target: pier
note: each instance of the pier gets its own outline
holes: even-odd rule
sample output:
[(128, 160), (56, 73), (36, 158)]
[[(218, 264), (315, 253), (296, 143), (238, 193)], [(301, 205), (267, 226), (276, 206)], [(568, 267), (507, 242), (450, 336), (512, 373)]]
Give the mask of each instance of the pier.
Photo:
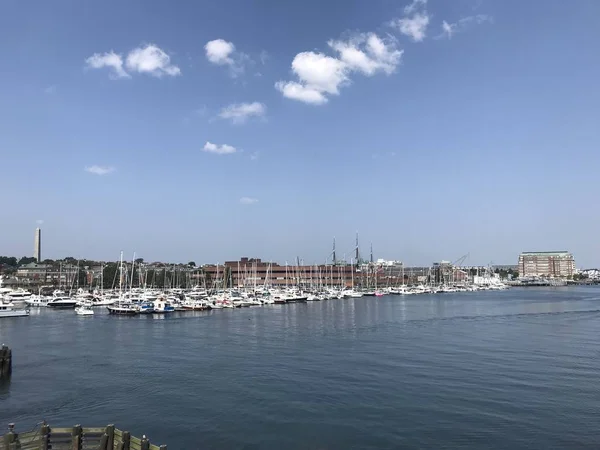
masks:
[(116, 429), (114, 425), (97, 428), (87, 428), (77, 425), (67, 428), (51, 428), (46, 422), (42, 422), (40, 426), (33, 430), (21, 433), (17, 433), (13, 424), (9, 424), (8, 432), (2, 436), (0, 443), (0, 450), (131, 450), (168, 450), (166, 445), (159, 446), (152, 444), (146, 436), (139, 438), (132, 436), (129, 432)]
[(12, 350), (5, 345), (0, 346), (0, 379), (6, 379), (10, 378), (12, 371)]

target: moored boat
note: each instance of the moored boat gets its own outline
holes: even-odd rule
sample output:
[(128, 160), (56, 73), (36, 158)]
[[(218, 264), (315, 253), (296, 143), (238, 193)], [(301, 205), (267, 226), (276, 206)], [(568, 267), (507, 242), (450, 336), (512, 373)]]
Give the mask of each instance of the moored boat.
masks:
[(30, 315), (29, 310), (21, 309), (14, 309), (14, 304), (11, 302), (7, 302), (0, 299), (0, 318), (13, 317), (25, 317)]

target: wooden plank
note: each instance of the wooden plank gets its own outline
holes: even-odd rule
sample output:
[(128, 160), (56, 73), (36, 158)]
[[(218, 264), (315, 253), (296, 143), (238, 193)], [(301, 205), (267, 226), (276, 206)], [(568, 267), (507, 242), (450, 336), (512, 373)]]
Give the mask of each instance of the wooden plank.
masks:
[(138, 437), (131, 436), (131, 444), (141, 445), (141, 439), (137, 438)]
[(124, 433), (120, 430), (116, 429), (115, 428), (114, 433), (115, 438), (122, 439), (122, 433)]
[(105, 431), (105, 427), (95, 427), (97, 428), (91, 427), (93, 428), (83, 428), (84, 435), (85, 434), (95, 434), (102, 435)]

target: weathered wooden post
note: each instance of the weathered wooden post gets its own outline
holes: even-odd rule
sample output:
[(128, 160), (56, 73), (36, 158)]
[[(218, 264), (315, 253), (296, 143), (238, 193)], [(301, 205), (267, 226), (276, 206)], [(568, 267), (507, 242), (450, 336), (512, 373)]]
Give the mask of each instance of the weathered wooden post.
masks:
[(0, 350), (0, 378), (7, 378), (11, 376), (12, 370), (12, 350), (3, 344)]
[(130, 432), (126, 431), (125, 430), (122, 434), (122, 439), (123, 445), (122, 450), (130, 450), (131, 441), (131, 437)]
[(99, 450), (106, 450), (108, 445), (108, 440), (109, 438), (107, 433), (105, 432), (101, 437), (99, 448)]
[(83, 435), (83, 431), (81, 425), (75, 425), (72, 430), (72, 435), (71, 433), (72, 439), (72, 450), (82, 450), (83, 445), (82, 443)]
[(140, 450), (150, 450), (150, 442), (145, 435), (142, 436)]
[(167, 445), (162, 445), (158, 448), (161, 450), (167, 450)]
[(106, 450), (114, 450), (114, 434), (115, 426), (112, 424), (106, 427), (106, 433), (108, 436), (108, 440), (106, 448)]
[(50, 428), (48, 424), (44, 421), (40, 429), (41, 441), (41, 446), (40, 450), (50, 450), (51, 447), (50, 442)]
[(17, 436), (15, 432), (14, 434), (14, 423), (10, 423), (8, 426), (9, 431), (4, 436), (4, 445), (6, 450), (10, 450), (12, 444), (16, 442)]

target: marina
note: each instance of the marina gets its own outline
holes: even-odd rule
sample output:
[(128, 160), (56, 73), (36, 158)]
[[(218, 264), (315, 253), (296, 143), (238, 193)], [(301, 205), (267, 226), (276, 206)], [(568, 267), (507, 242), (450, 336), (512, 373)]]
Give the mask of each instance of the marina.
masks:
[(0, 424), (16, 423), (20, 431), (34, 429), (42, 418), (57, 426), (112, 423), (138, 437), (150, 432), (151, 441), (182, 449), (218, 448), (361, 449), (392, 448), (456, 448), (519, 449), (542, 448), (596, 448), (599, 444), (593, 413), (600, 407), (595, 373), (600, 371), (598, 335), (600, 331), (600, 290), (595, 287), (532, 288), (375, 296), (212, 310), (175, 311), (168, 314), (138, 314), (131, 317), (111, 316), (105, 307), (94, 308), (94, 317), (79, 317), (71, 310), (32, 308), (30, 318), (1, 319), (0, 340), (12, 348), (13, 372), (10, 383), (0, 384)]

